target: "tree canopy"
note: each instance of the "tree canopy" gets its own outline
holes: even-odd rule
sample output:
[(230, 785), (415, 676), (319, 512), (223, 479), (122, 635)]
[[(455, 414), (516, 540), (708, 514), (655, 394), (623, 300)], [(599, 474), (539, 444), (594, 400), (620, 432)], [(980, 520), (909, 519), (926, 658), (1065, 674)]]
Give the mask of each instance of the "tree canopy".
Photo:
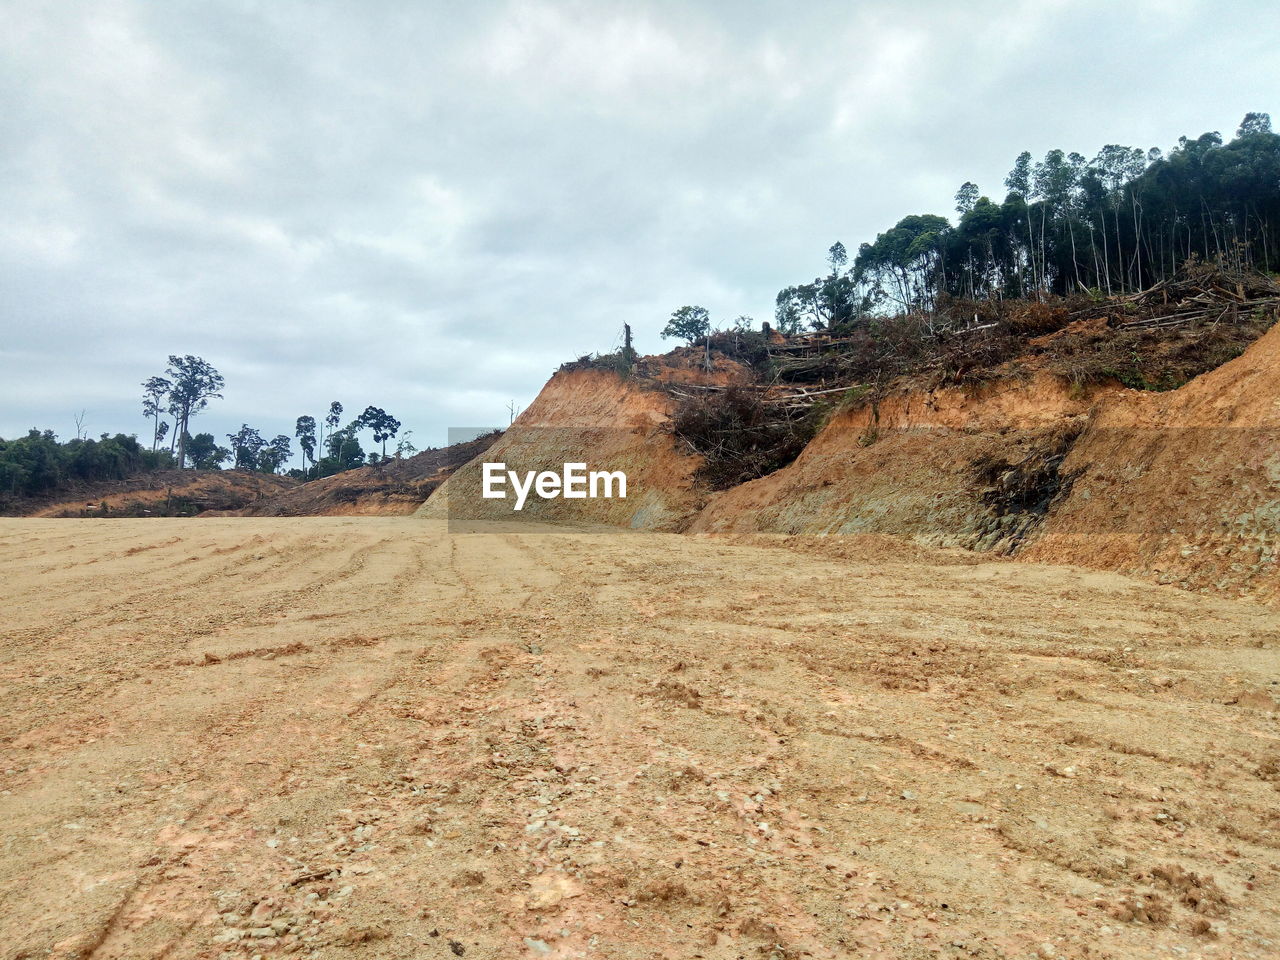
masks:
[(691, 344), (708, 335), (710, 331), (710, 320), (709, 313), (704, 307), (686, 305), (674, 311), (660, 335), (664, 338), (673, 338), (682, 339)]
[(1229, 144), (1216, 131), (1182, 139), (1167, 153), (1108, 143), (1091, 159), (1055, 148), (1037, 162), (1028, 151), (1018, 156), (1004, 182), (1004, 199), (993, 199), (972, 182), (964, 182), (955, 195), (956, 223), (936, 214), (910, 214), (859, 247), (851, 265), (845, 266), (834, 246), (828, 255), (828, 274), (778, 293), (774, 318), (782, 331), (836, 327), (870, 313), (932, 309), (942, 295), (982, 298), (1035, 298), (1083, 290), (1112, 294), (1143, 289), (1174, 274), (1188, 259), (1218, 259), (1267, 272), (1280, 268), (1280, 136), (1272, 132), (1268, 113), (1248, 113)]

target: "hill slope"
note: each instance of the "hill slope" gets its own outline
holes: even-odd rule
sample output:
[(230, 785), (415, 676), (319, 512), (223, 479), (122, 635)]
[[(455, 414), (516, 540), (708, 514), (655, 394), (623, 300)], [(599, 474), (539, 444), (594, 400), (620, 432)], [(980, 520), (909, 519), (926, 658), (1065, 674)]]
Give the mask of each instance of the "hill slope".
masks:
[(495, 432), (472, 441), (424, 451), (408, 458), (390, 460), (378, 465), (362, 467), (298, 485), (256, 502), (233, 514), (243, 516), (411, 515), (455, 469), (483, 453), (495, 442), (499, 435)]
[(76, 489), (44, 497), (10, 502), (12, 510), (6, 515), (40, 517), (111, 517), (192, 516), (208, 511), (235, 511), (263, 498), (267, 498), (292, 490), (298, 482), (287, 477), (237, 470), (217, 471), (166, 470), (142, 474), (128, 479), (81, 485)]
[(446, 517), (456, 522), (485, 521), (608, 524), (637, 529), (674, 530), (686, 525), (705, 498), (693, 479), (702, 460), (680, 448), (668, 425), (677, 404), (662, 387), (671, 383), (725, 382), (744, 373), (739, 365), (721, 356), (710, 373), (699, 369), (700, 355), (693, 351), (677, 351), (665, 358), (648, 358), (650, 371), (644, 379), (622, 377), (613, 371), (573, 365), (556, 373), (535, 399), (485, 455), (484, 461), (503, 462), (511, 470), (559, 470), (565, 462), (586, 462), (592, 470), (623, 470), (629, 483), (627, 499), (544, 500), (531, 497), (521, 514), (514, 514), (509, 500), (485, 500), (481, 495), (482, 476), (479, 461), (460, 468), (418, 512), (423, 517)]
[[(1086, 319), (1055, 327), (1011, 352), (1010, 334), (995, 342), (997, 365), (969, 383), (927, 387), (930, 377), (902, 377), (860, 401), (844, 400), (793, 462), (772, 473), (716, 493), (702, 481), (704, 462), (672, 430), (682, 401), (740, 382), (770, 404), (788, 405), (836, 392), (822, 384), (762, 385), (750, 369), (724, 358), (713, 373), (700, 372), (689, 350), (645, 361), (643, 375), (625, 379), (603, 369), (559, 372), (491, 453), (547, 469), (564, 460), (595, 459), (627, 471), (633, 485), (627, 502), (590, 502), (572, 514), (562, 501), (530, 502), (528, 517), (707, 533), (814, 535), (869, 533), (901, 535), (925, 545), (964, 547), (1000, 555), (1116, 570), (1186, 587), (1274, 601), (1280, 594), (1274, 542), (1280, 518), (1280, 331), (1255, 310), (1229, 330), (1202, 319), (1187, 326), (1187, 304), (1165, 293), (1088, 306)], [(448, 491), (475, 518), (510, 516), (509, 506), (479, 499), (479, 465), (464, 467), (419, 513), (446, 516)], [(1166, 393), (1135, 389), (1093, 372), (1118, 363), (1125, 379), (1198, 375)], [(784, 359), (793, 368), (805, 364), (829, 370), (844, 361), (820, 341), (808, 360)], [(1226, 289), (1223, 301), (1194, 296), (1191, 308), (1222, 317), (1236, 310)], [(959, 340), (939, 354), (950, 363), (966, 345)], [(660, 376), (664, 362), (682, 368), (680, 380)], [(1252, 340), (1241, 356), (1221, 362)], [(1051, 310), (1031, 304), (1032, 315)]]

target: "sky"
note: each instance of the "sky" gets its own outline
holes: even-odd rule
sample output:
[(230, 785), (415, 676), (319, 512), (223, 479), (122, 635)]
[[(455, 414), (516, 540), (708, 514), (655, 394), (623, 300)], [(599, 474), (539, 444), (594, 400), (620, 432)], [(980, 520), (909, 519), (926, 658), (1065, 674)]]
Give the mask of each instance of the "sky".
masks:
[(0, 437), (40, 426), (70, 439), (82, 410), (86, 433), (151, 433), (141, 411), (141, 380), (163, 372), (168, 354), (202, 355), (226, 377), (225, 393), (191, 424), (220, 438), (246, 422), (272, 437), (339, 399), (350, 416), (372, 403), (401, 419), (419, 448), (446, 443), (447, 428), (506, 425), (509, 403), (526, 407), (561, 361), (614, 349), (629, 322), (644, 353), (666, 348), (657, 334), (677, 306), (702, 304), (722, 326), (741, 315), (770, 320), (777, 290), (822, 273), (826, 249), (838, 239), (852, 251), (908, 213), (952, 214), (954, 191), (968, 179), (998, 200), (1016, 154), (1060, 148), (1092, 156), (1107, 142), (1163, 149), (1212, 129), (1230, 137), (1248, 110), (1280, 112), (1280, 5), (1266, 2), (990, 2), (508, 2), (0, 0)]

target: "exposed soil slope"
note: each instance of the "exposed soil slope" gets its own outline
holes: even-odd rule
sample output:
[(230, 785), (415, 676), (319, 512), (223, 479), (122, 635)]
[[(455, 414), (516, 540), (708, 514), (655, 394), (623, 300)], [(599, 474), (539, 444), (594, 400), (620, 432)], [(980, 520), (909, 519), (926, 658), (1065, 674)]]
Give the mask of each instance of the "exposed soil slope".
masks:
[[(404, 518), (0, 521), (6, 619), (0, 653), (0, 954), (6, 957), (149, 958), (564, 958), (740, 960), (747, 957), (1150, 958), (1271, 956), (1280, 937), (1280, 856), (1274, 835), (1280, 735), (1273, 694), (1280, 619), (1269, 609), (1063, 567), (980, 561), (859, 537), (792, 539), (802, 553), (751, 543), (658, 534), (445, 536), (437, 524)], [(850, 545), (855, 561), (812, 553)]]
[(1076, 563), (1150, 575), (1179, 586), (1248, 595), (1271, 602), (1280, 596), (1280, 574), (1275, 553), (1280, 526), (1280, 327), (1271, 330), (1242, 356), (1172, 392), (1155, 394), (1127, 391), (1100, 405), (1062, 467), (1074, 477), (1070, 495), (1049, 515), (1042, 537), (1022, 554), (1026, 559)]
[(714, 497), (691, 527), (701, 532), (845, 533), (867, 531), (904, 534), (922, 542), (990, 549), (1024, 558), (1114, 569), (1186, 587), (1275, 599), (1280, 592), (1280, 574), (1274, 555), (1280, 510), (1280, 328), (1272, 329), (1238, 358), (1166, 394), (1113, 387), (1085, 394), (1043, 373), (1028, 382), (1005, 381), (968, 391), (951, 389), (895, 397), (836, 415), (793, 465)]
[(989, 546), (1018, 532), (1016, 522), (1002, 523), (999, 505), (984, 502), (985, 487), (977, 463), (988, 458), (1017, 461), (1056, 441), (1064, 425), (1080, 422), (1111, 390), (1077, 394), (1056, 377), (1041, 375), (1028, 380), (1008, 380), (967, 388), (954, 387), (919, 393), (896, 393), (880, 402), (838, 412), (791, 466), (715, 496), (691, 527), (694, 532), (850, 533), (871, 532), (907, 535), (927, 544), (954, 546)]
[(298, 485), (256, 502), (234, 514), (245, 516), (411, 515), (457, 467), (478, 456), (490, 447), (498, 436), (497, 432), (472, 441), (424, 451), (411, 457), (390, 460), (378, 465), (362, 467)]
[[(674, 404), (666, 393), (624, 378), (610, 371), (586, 368), (556, 372), (534, 401), (483, 456), (484, 461), (505, 463), (509, 469), (520, 471), (560, 470), (565, 462), (586, 462), (591, 470), (625, 471), (628, 479), (627, 498), (572, 500), (531, 498), (517, 519), (558, 523), (602, 523), (642, 529), (676, 529), (696, 510), (702, 499), (691, 479), (701, 460), (679, 450), (667, 426)], [(479, 461), (459, 469), (419, 511), (422, 516), (446, 517), (459, 522), (513, 519), (512, 500), (486, 500), (481, 496), (482, 474)], [(687, 365), (676, 367), (687, 376)]]
[(190, 516), (209, 510), (236, 510), (261, 499), (279, 494), (296, 486), (298, 482), (286, 477), (244, 471), (211, 471), (167, 470), (142, 475), (122, 481), (85, 485), (72, 493), (63, 492), (54, 497), (35, 499), (19, 503), (16, 515), (39, 517)]

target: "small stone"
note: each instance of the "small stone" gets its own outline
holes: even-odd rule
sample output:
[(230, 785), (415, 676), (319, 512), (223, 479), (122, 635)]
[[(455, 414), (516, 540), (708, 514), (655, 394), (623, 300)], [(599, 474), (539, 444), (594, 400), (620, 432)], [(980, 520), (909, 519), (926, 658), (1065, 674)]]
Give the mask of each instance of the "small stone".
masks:
[(917, 799), (917, 795), (914, 791), (908, 790), (903, 790), (901, 793), (901, 799), (909, 801), (913, 801)]
[(550, 954), (553, 950), (546, 942), (539, 939), (529, 938), (524, 938), (525, 945), (531, 950), (539, 954)]

